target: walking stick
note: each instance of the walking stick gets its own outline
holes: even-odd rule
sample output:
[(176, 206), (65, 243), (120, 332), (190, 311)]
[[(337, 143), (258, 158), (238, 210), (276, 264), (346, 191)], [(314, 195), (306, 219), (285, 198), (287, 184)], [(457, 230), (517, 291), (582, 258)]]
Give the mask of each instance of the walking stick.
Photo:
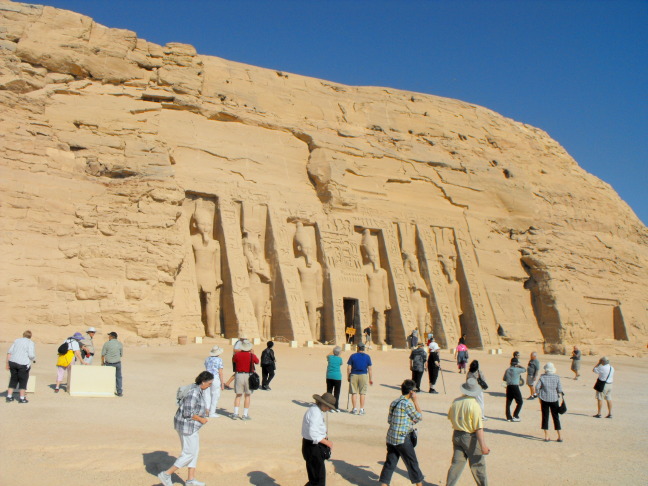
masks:
[(442, 379), (442, 382), (444, 390), (444, 394), (447, 394), (444, 379), (443, 374), (443, 370), (441, 366), (441, 364), (439, 361), (439, 371), (441, 375)]

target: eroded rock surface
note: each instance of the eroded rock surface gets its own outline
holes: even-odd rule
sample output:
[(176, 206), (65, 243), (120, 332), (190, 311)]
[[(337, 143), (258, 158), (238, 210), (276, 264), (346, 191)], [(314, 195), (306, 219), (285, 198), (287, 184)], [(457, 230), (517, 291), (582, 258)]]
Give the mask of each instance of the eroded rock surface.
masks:
[[(452, 346), (463, 332), (471, 346), (495, 347), (505, 343), (544, 343), (548, 350), (561, 351), (566, 344), (583, 343), (623, 350), (642, 346), (648, 336), (648, 231), (610, 186), (581, 169), (563, 148), (542, 130), (507, 119), (485, 108), (451, 99), (384, 88), (353, 87), (203, 56), (186, 44), (154, 45), (125, 30), (107, 28), (80, 14), (46, 7), (0, 1), (0, 186), (2, 273), (0, 307), (7, 331), (52, 326), (120, 328), (131, 339), (204, 334), (207, 323), (229, 337), (283, 337), (289, 340), (343, 342), (345, 327), (382, 326), (379, 312), (369, 306), (373, 284), (386, 280), (384, 310), (385, 342), (400, 347), (414, 327), (433, 332), (442, 345)], [(196, 270), (196, 213), (208, 213), (219, 250), (217, 324)], [(305, 277), (323, 288), (305, 298)]]

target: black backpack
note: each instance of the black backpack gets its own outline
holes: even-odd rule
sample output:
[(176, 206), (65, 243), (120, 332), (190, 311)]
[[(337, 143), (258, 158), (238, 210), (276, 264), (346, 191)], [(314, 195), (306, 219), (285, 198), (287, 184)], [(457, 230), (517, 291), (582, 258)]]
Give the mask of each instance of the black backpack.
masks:
[(69, 344), (69, 340), (67, 340), (62, 344), (60, 345), (57, 351), (59, 355), (66, 355), (70, 347)]

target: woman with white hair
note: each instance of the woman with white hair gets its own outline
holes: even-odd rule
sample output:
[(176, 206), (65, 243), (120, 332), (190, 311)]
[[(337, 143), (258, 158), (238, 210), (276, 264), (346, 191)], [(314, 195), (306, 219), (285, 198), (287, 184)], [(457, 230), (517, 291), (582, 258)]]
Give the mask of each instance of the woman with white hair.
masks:
[(343, 361), (340, 355), (342, 349), (338, 346), (335, 346), (332, 352), (327, 357), (327, 366), (326, 375), (327, 393), (333, 393), (335, 400), (335, 408), (331, 409), (332, 412), (339, 412), (339, 398), (341, 389), (342, 379), (341, 367), (343, 363)]
[(549, 443), (548, 420), (550, 411), (553, 421), (554, 427), (558, 435), (557, 442), (562, 442), (561, 433), (560, 415), (558, 411), (559, 407), (559, 394), (564, 395), (561, 384), (560, 377), (556, 374), (556, 367), (550, 362), (544, 366), (545, 373), (540, 376), (535, 386), (535, 391), (541, 403), (541, 427), (544, 432), (544, 441)]

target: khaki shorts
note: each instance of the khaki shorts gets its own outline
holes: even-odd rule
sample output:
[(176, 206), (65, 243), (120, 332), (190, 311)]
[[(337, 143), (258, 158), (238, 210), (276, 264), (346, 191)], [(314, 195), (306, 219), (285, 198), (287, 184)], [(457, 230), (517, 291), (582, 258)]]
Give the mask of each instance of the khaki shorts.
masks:
[(596, 392), (596, 399), (599, 400), (611, 400), (612, 398), (612, 384), (610, 383), (606, 383), (602, 392)]
[(249, 388), (249, 381), (250, 373), (236, 373), (235, 377), (234, 388), (235, 394), (243, 394), (250, 395), (254, 392)]
[(352, 374), (350, 378), (350, 393), (355, 394), (366, 395), (367, 392), (369, 379), (368, 378), (368, 374)]

